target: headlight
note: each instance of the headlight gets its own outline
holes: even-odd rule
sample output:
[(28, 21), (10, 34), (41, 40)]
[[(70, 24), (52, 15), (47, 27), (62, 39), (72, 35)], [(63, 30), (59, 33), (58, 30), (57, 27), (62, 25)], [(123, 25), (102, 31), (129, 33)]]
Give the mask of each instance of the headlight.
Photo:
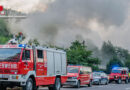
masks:
[(12, 76), (12, 79), (18, 79), (20, 77), (18, 76)]

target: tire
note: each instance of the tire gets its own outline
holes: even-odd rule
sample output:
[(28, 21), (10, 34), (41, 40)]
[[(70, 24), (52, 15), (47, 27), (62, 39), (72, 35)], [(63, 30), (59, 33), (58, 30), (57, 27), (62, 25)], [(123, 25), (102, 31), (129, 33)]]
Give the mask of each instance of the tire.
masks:
[(101, 81), (100, 79), (98, 85), (101, 85)]
[(49, 90), (53, 90), (53, 87), (51, 86), (48, 87)]
[(60, 90), (61, 86), (61, 82), (60, 78), (56, 78), (55, 83), (54, 85), (48, 87), (49, 90)]
[(108, 85), (109, 81), (107, 80), (105, 85)]
[(118, 84), (121, 84), (122, 82), (121, 78), (120, 80), (119, 78), (117, 81)]
[(23, 90), (33, 90), (33, 81), (30, 77), (27, 81), (25, 86), (23, 86)]
[(90, 84), (89, 82), (88, 87), (92, 87), (92, 81), (90, 81)]
[(76, 88), (80, 88), (80, 81), (78, 81), (76, 87)]
[(0, 90), (6, 90), (7, 87), (1, 86), (0, 85)]
[(126, 78), (125, 83), (128, 84), (129, 82), (128, 78)]

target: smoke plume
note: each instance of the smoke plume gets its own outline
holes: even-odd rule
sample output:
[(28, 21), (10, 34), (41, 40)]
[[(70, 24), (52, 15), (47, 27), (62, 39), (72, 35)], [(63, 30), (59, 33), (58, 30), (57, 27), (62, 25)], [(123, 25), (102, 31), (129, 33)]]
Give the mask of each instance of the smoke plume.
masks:
[(27, 18), (17, 22), (16, 21), (11, 19), (9, 23), (9, 27), (12, 33), (21, 32), (21, 31), (26, 35), (26, 39), (25, 42), (26, 42), (31, 39), (37, 38), (40, 43), (43, 44), (49, 44), (58, 46), (62, 47), (66, 47), (70, 46), (71, 42), (77, 39), (80, 40), (86, 40), (87, 42), (88, 48), (93, 50), (93, 49), (97, 51), (97, 52), (93, 53), (98, 56), (101, 54), (97, 54), (99, 50), (95, 47), (99, 47), (101, 46), (103, 41), (107, 41), (110, 40), (114, 45), (123, 47), (130, 50), (130, 41), (129, 36), (130, 30), (129, 22), (130, 24), (130, 1), (128, 0), (21, 0), (20, 4), (18, 0), (0, 0), (2, 5), (6, 6), (5, 7), (24, 12), (28, 14)]
[[(27, 1), (25, 0), (21, 0), (26, 2), (24, 5), (21, 5), (17, 6), (16, 3), (17, 0), (10, 1), (13, 8), (17, 7), (21, 8), (23, 6), (25, 10), (20, 10), (22, 11), (29, 12), (27, 19), (21, 21), (16, 23), (12, 21), (9, 25), (11, 29), (12, 32), (17, 32), (21, 31), (26, 34), (27, 40), (31, 39), (36, 38), (43, 44), (49, 43), (52, 44), (64, 47), (69, 46), (70, 42), (74, 41), (73, 40), (81, 38), (85, 40), (87, 39), (92, 40), (92, 41), (95, 45), (99, 47), (102, 45), (102, 41), (106, 40), (110, 40), (113, 43), (119, 46), (122, 46), (129, 49), (129, 39), (127, 42), (129, 31), (129, 27), (128, 23), (130, 22), (129, 15), (130, 15), (129, 10), (130, 5), (128, 0), (76, 0), (55, 0), (51, 1), (47, 0), (44, 2), (41, 0), (32, 0), (28, 0), (28, 4)], [(30, 9), (29, 6), (31, 7), (32, 5), (33, 9)], [(36, 7), (38, 6), (42, 6), (40, 8)], [(0, 1), (2, 1), (6, 4), (3, 0)]]

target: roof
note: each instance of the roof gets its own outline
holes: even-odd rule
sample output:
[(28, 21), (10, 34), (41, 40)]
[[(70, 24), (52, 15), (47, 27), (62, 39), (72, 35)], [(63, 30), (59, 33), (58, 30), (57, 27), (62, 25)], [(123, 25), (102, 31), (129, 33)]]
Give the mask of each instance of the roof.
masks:
[[(0, 48), (25, 48), (32, 49), (34, 47), (32, 46), (30, 46), (25, 44), (21, 44), (13, 45), (9, 44), (7, 45), (0, 45)], [(52, 52), (63, 53), (67, 53), (63, 50), (58, 49), (54, 48), (51, 48), (38, 46), (36, 48), (34, 45), (35, 48), (40, 50), (44, 50)]]
[(128, 70), (126, 71), (130, 70), (126, 67), (116, 67), (111, 70)]

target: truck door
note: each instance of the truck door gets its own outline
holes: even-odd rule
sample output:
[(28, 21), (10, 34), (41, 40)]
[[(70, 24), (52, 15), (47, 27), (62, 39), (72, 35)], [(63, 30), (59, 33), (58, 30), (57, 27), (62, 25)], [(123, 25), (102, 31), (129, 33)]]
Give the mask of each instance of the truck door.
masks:
[(123, 81), (124, 77), (124, 71), (121, 71), (121, 78)]
[(90, 77), (91, 77), (89, 72), (88, 71), (86, 67), (82, 68), (84, 69), (84, 78), (85, 82), (84, 80), (85, 84), (88, 84), (90, 81)]
[(22, 69), (23, 67), (22, 72), (23, 73), (25, 74), (29, 72), (28, 71), (34, 70), (33, 69), (33, 60), (32, 56), (33, 58), (32, 50), (26, 49), (24, 49), (22, 55)]
[(37, 53), (36, 56), (37, 54), (36, 58), (37, 56), (36, 65), (37, 69), (36, 67), (36, 72), (37, 76), (41, 76), (44, 75), (44, 62), (43, 55), (44, 57), (43, 50), (37, 50), (36, 53)]
[(123, 79), (125, 80), (127, 76), (126, 75), (126, 71), (124, 71), (124, 76), (123, 74), (124, 78)]
[(84, 84), (84, 80), (85, 82), (84, 78), (85, 80), (84, 75), (85, 77), (83, 69), (81, 66), (79, 74), (79, 78), (81, 82), (79, 83)]

